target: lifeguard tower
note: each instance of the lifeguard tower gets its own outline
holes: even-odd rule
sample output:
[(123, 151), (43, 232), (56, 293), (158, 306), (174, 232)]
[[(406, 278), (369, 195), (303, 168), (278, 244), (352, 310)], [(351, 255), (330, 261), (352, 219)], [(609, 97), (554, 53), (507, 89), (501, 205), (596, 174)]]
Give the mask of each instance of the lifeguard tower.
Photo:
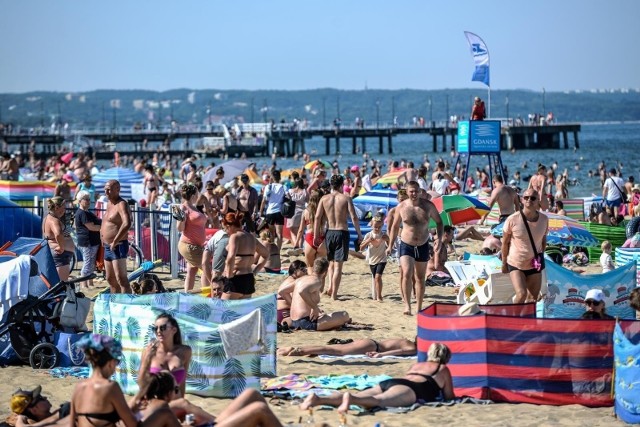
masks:
[(476, 120), (474, 121), (464, 121), (458, 122), (457, 147), (458, 156), (454, 167), (454, 171), (459, 162), (464, 162), (466, 166), (463, 178), (462, 189), (465, 192), (471, 157), (475, 155), (480, 155), (487, 156), (489, 167), (489, 175), (491, 188), (493, 188), (493, 174), (500, 174), (506, 184), (506, 179), (501, 158), (501, 146), (500, 142), (501, 130), (501, 122), (498, 120)]

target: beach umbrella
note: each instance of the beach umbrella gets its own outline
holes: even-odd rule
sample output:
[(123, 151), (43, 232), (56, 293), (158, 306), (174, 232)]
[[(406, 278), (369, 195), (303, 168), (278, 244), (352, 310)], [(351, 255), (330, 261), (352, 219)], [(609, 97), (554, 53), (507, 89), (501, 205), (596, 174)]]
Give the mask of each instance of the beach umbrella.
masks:
[(119, 181), (121, 188), (121, 197), (125, 199), (130, 199), (132, 196), (131, 184), (141, 184), (143, 179), (142, 175), (130, 169), (118, 167), (112, 167), (93, 176), (93, 183), (96, 188), (96, 195), (104, 193), (104, 185), (110, 180), (115, 180)]
[(375, 189), (353, 199), (354, 206), (355, 205), (361, 206), (361, 209), (370, 210), (369, 207), (373, 206), (386, 208), (387, 210), (398, 205), (397, 196), (398, 191), (390, 189)]
[(376, 184), (397, 184), (399, 181), (400, 176), (404, 174), (404, 169), (400, 170), (397, 170), (386, 174), (377, 179)]
[(319, 159), (318, 160), (314, 160), (309, 162), (305, 164), (304, 169), (311, 170), (312, 170), (319, 166), (325, 168), (330, 169), (332, 168), (332, 164), (326, 161)]
[(61, 156), (60, 158), (62, 162), (68, 165), (71, 161), (73, 158), (73, 152), (69, 152)]
[[(215, 174), (217, 169), (220, 167), (222, 167), (224, 171), (224, 177), (219, 181), (221, 185), (223, 185), (231, 181), (242, 174), (250, 166), (252, 162), (244, 160), (232, 160), (227, 162), (220, 164), (206, 172), (202, 178), (203, 183), (206, 183), (208, 181), (214, 181), (216, 176)], [(203, 193), (205, 190), (204, 185), (203, 187)]]
[(247, 175), (249, 179), (250, 184), (263, 184), (263, 180), (262, 179), (253, 169), (249, 168), (247, 168), (243, 173)]
[[(582, 224), (576, 220), (565, 216), (547, 212), (540, 212), (548, 217), (549, 221), (549, 227), (547, 237), (547, 243), (556, 245), (573, 246), (594, 247), (600, 245), (599, 240)], [(497, 237), (502, 237), (503, 233), (503, 222), (492, 229), (492, 234)]]
[[(446, 195), (430, 200), (437, 208), (443, 221), (443, 225), (454, 225), (480, 219), (490, 210), (488, 206), (473, 197), (465, 195)], [(434, 222), (430, 220), (430, 226), (435, 226)]]

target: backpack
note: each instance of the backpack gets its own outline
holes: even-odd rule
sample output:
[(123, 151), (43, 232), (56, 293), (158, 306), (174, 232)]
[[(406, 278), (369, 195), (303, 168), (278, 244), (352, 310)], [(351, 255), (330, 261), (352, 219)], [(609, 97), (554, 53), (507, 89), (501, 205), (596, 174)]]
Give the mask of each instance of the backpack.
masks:
[(296, 206), (296, 202), (292, 200), (290, 196), (286, 193), (285, 193), (282, 205), (281, 206), (281, 213), (284, 218), (292, 218), (295, 214)]

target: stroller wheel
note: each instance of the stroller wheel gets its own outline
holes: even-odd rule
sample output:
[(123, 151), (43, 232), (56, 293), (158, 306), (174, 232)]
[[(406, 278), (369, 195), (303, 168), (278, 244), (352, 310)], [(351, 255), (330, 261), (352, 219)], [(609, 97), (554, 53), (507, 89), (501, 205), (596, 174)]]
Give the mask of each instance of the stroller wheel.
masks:
[(30, 366), (34, 369), (51, 369), (57, 366), (60, 355), (59, 351), (52, 343), (40, 343), (31, 350), (29, 357)]

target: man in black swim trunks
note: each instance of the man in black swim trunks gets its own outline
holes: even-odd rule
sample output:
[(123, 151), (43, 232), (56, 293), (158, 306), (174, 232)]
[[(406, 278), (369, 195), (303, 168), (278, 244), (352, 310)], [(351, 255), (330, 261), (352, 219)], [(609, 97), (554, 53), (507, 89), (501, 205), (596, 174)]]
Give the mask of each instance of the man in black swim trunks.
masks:
[(320, 299), (320, 290), (329, 266), (329, 261), (325, 258), (319, 258), (314, 261), (313, 270), (311, 273), (296, 280), (291, 302), (290, 315), (292, 322), (291, 329), (300, 329), (314, 331), (324, 331), (339, 328), (351, 320), (349, 314), (345, 311), (341, 311), (330, 313), (324, 313), (318, 306)]
[(425, 279), (430, 250), (429, 241), (429, 223), (432, 219), (436, 225), (436, 237), (434, 241), (435, 262), (438, 266), (443, 236), (443, 223), (436, 207), (429, 201), (419, 196), (420, 192), (419, 184), (415, 181), (410, 181), (406, 188), (409, 198), (398, 205), (394, 213), (393, 227), (390, 233), (390, 243), (387, 253), (390, 257), (393, 250), (401, 221), (403, 225), (398, 252), (401, 269), (401, 293), (405, 307), (404, 314), (411, 315), (411, 295), (412, 279), (415, 273), (417, 308), (417, 312), (421, 311), (424, 294)]
[(325, 218), (329, 228), (323, 238), (327, 249), (327, 256), (330, 263), (328, 273), (330, 285), (325, 294), (336, 300), (338, 296), (338, 291), (341, 281), (343, 262), (347, 261), (349, 252), (349, 230), (347, 222), (347, 213), (351, 218), (358, 236), (358, 241), (363, 241), (358, 218), (351, 198), (343, 193), (344, 176), (338, 175), (333, 175), (330, 180), (331, 192), (320, 199), (314, 221), (314, 245), (319, 246), (322, 242), (323, 229)]
[(483, 225), (495, 203), (498, 203), (499, 213), (500, 213), (499, 224), (504, 222), (510, 215), (519, 210), (520, 206), (520, 200), (516, 191), (510, 186), (504, 185), (504, 181), (501, 175), (493, 175), (493, 181), (494, 189), (493, 189), (488, 203), (489, 207), (489, 211), (481, 220), (480, 224)]
[(70, 406), (68, 402), (61, 405), (58, 410), (51, 412), (52, 406), (48, 398), (41, 394), (42, 387), (38, 386), (31, 390), (25, 390), (19, 389), (11, 395), (10, 404), (11, 415), (9, 415), (5, 421), (9, 426), (41, 426), (66, 426), (70, 425), (70, 420), (68, 416), (70, 411)]

